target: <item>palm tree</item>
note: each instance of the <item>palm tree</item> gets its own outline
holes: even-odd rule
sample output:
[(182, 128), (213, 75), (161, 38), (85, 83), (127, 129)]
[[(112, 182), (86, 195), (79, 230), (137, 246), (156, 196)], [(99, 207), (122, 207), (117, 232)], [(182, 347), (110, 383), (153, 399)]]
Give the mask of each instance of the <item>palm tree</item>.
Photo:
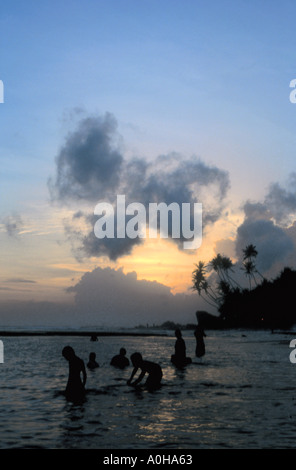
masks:
[(249, 279), (249, 288), (251, 291), (251, 280), (253, 279), (256, 285), (258, 285), (255, 275), (255, 273), (259, 274), (259, 275), (264, 281), (264, 278), (261, 273), (257, 270), (254, 260), (257, 256), (258, 253), (255, 246), (253, 244), (249, 244), (242, 250), (243, 252), (243, 262), (244, 270), (246, 275)]
[(209, 267), (215, 271), (221, 279), (222, 275), (223, 277), (222, 264), (222, 256), (219, 254), (217, 254), (209, 263)]
[(255, 246), (251, 244), (248, 245), (244, 248), (246, 249), (243, 249), (244, 258), (242, 259), (246, 260), (252, 258), (256, 258), (256, 257), (258, 253)]
[[(193, 287), (204, 300), (212, 306), (216, 307), (219, 306), (219, 299), (213, 291), (210, 286), (206, 278), (206, 267), (204, 262), (200, 261), (196, 266), (196, 268), (193, 272), (192, 279), (193, 283)], [(203, 297), (203, 291), (207, 295)]]
[(247, 260), (243, 262), (243, 263), (245, 274), (249, 279), (249, 290), (251, 290), (251, 284), (252, 277), (257, 285), (256, 279), (254, 275), (255, 267), (255, 265), (252, 260)]
[(235, 284), (240, 287), (238, 283), (230, 276), (229, 271), (233, 272), (233, 264), (232, 260), (228, 257), (220, 254), (218, 254), (210, 261), (209, 265), (218, 275), (221, 281), (222, 281), (229, 284), (229, 286), (233, 288), (233, 284)]
[(205, 273), (206, 272), (205, 267), (205, 263), (201, 261), (196, 265), (195, 264), (196, 268), (193, 272), (193, 278), (192, 276), (193, 283), (193, 287), (200, 295), (203, 289), (204, 291), (204, 283), (206, 282)]

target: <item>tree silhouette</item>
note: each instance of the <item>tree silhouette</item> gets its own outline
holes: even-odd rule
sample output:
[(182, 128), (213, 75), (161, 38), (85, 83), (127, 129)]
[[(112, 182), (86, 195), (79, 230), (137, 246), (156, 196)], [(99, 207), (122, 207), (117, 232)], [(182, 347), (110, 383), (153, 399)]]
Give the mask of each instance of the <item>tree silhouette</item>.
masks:
[[(201, 261), (195, 265), (196, 267), (192, 274), (193, 287), (192, 288), (197, 291), (200, 296), (208, 303), (212, 306), (219, 307), (219, 300), (217, 294), (213, 291), (208, 282), (206, 276), (206, 271), (207, 271), (206, 267), (205, 262)], [(203, 291), (204, 293), (206, 295), (203, 295)]]
[[(217, 308), (220, 314), (220, 327), (233, 327), (270, 328), (273, 332), (274, 328), (289, 328), (296, 323), (296, 315), (294, 311), (294, 294), (296, 286), (296, 271), (287, 267), (273, 280), (266, 280), (259, 272), (254, 261), (258, 253), (255, 246), (250, 244), (243, 251), (243, 269), (249, 278), (249, 288), (242, 288), (230, 277), (229, 273), (234, 271), (232, 260), (220, 254), (216, 255), (207, 265), (200, 260), (193, 272), (193, 288), (213, 306)], [(254, 275), (258, 274), (262, 279), (260, 283)], [(252, 289), (252, 280), (255, 284)]]
[[(234, 284), (238, 285), (236, 281), (230, 276), (229, 271), (233, 271), (233, 264), (230, 258), (227, 257), (218, 253), (207, 265), (202, 261), (195, 265), (197, 267), (193, 272), (193, 289), (197, 291), (200, 296), (212, 306), (219, 308), (223, 302), (225, 295), (229, 293), (234, 288)], [(208, 281), (209, 276), (212, 272), (216, 273), (218, 279), (216, 284), (213, 288)]]
[(249, 280), (249, 290), (251, 290), (252, 286), (252, 280), (254, 281), (255, 285), (259, 285), (258, 284), (255, 274), (256, 272), (263, 280), (264, 278), (260, 273), (257, 268), (254, 259), (257, 257), (258, 253), (255, 246), (252, 244), (248, 244), (246, 248), (242, 250), (243, 252), (243, 269), (245, 273)]
[(255, 246), (251, 244), (248, 244), (245, 249), (242, 250), (244, 255), (243, 259), (245, 260), (251, 258), (256, 258), (258, 253)]

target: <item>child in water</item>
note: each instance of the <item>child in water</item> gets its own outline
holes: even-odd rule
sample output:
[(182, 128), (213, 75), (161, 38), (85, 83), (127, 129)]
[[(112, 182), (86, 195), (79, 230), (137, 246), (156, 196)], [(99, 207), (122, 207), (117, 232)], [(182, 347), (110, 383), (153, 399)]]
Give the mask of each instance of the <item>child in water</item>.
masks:
[[(67, 346), (63, 348), (62, 354), (65, 359), (69, 362), (69, 373), (68, 380), (65, 393), (66, 398), (70, 401), (77, 403), (83, 401), (85, 394), (85, 387), (87, 376), (85, 368), (84, 361), (77, 356), (76, 355), (73, 348), (71, 346)], [(80, 378), (82, 373), (82, 379)]]
[[(137, 352), (131, 355), (131, 361), (134, 367), (130, 378), (127, 382), (128, 385), (136, 386), (144, 377), (147, 372), (148, 376), (146, 381), (145, 386), (150, 390), (154, 390), (160, 387), (161, 381), (163, 375), (162, 370), (159, 364), (149, 361), (143, 359), (140, 353)], [(141, 372), (139, 376), (132, 384), (132, 380), (139, 368)]]
[(127, 357), (126, 356), (126, 350), (125, 348), (121, 348), (119, 354), (115, 355), (111, 360), (110, 365), (117, 367), (121, 369), (125, 368), (125, 367), (129, 366), (129, 361)]
[(97, 361), (96, 360), (96, 354), (95, 352), (91, 352), (89, 355), (89, 360), (87, 364), (87, 367), (90, 369), (94, 369), (99, 367), (99, 365)]

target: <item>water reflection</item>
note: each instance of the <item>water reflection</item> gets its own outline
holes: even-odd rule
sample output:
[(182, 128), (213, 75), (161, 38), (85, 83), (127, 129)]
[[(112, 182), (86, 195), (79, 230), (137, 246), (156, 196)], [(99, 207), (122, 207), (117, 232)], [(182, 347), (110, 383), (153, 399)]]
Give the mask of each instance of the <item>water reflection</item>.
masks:
[[(271, 447), (294, 447), (296, 411), (295, 401), (296, 369), (289, 362), (289, 337), (285, 343), (282, 336), (272, 338), (264, 332), (248, 334), (248, 338), (241, 338), (241, 333), (211, 333), (207, 340), (207, 353), (202, 363), (190, 365), (181, 371), (170, 364), (170, 354), (174, 338), (104, 338), (90, 345), (89, 338), (73, 338), (73, 346), (80, 356), (87, 360), (90, 350), (96, 351), (101, 367), (89, 376), (86, 402), (80, 407), (67, 402), (62, 394), (67, 378), (67, 371), (60, 355), (63, 338), (9, 338), (5, 340), (6, 356), (2, 371), (1, 399), (3, 404), (0, 410), (0, 445), (4, 448), (22, 447), (71, 448), (118, 448), (165, 447), (178, 448)], [(160, 361), (163, 371), (163, 383), (160, 390), (153, 393), (132, 389), (125, 384), (132, 369), (126, 371), (116, 370), (110, 367), (110, 359), (122, 344), (129, 354), (140, 348), (148, 359)], [(195, 341), (186, 340), (190, 353)]]

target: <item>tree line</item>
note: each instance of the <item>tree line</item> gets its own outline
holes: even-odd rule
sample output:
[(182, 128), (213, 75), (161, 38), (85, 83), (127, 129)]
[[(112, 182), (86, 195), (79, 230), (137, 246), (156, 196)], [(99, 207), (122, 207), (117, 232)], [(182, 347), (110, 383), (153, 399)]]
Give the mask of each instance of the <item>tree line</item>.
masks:
[(220, 326), (227, 327), (268, 328), (273, 329), (290, 329), (296, 322), (296, 311), (294, 307), (296, 284), (296, 271), (286, 266), (275, 279), (268, 280), (258, 271), (256, 264), (256, 258), (258, 253), (254, 245), (250, 244), (244, 248), (241, 268), (248, 280), (248, 287), (242, 287), (235, 277), (233, 261), (228, 257), (218, 253), (208, 264), (202, 261), (195, 265), (192, 278), (194, 290), (212, 306), (216, 307), (219, 313)]

